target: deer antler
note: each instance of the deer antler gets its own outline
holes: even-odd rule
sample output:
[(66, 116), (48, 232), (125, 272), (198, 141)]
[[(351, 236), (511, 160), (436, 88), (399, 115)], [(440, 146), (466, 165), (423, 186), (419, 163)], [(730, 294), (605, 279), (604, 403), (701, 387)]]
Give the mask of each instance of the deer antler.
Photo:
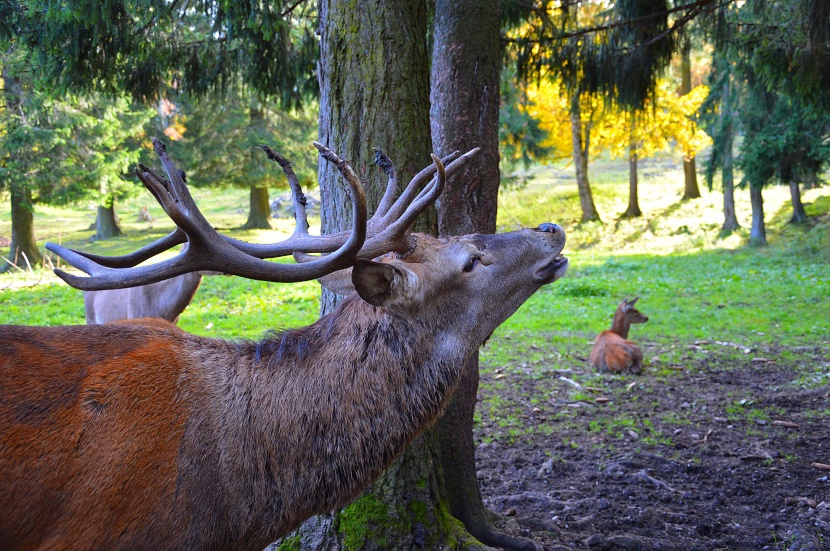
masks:
[[(163, 178), (144, 165), (139, 165), (136, 173), (179, 229), (149, 246), (129, 255), (100, 263), (86, 255), (48, 242), (46, 248), (92, 277), (80, 277), (55, 269), (59, 276), (72, 286), (82, 290), (116, 289), (152, 283), (193, 271), (212, 270), (254, 279), (269, 281), (292, 282), (314, 279), (351, 265), (365, 240), (367, 218), (365, 197), (362, 185), (348, 163), (319, 143), (314, 144), (326, 160), (335, 164), (348, 183), (353, 205), (353, 227), (347, 238), (331, 254), (303, 264), (279, 264), (261, 260), (268, 257), (249, 254), (239, 244), (252, 245), (220, 236), (203, 216), (190, 195), (185, 180), (184, 172), (177, 169), (160, 141), (153, 138), (154, 147), (170, 180)], [(189, 245), (175, 258), (147, 266), (117, 269), (113, 265), (125, 265), (153, 255), (183, 241), (183, 233)], [(293, 250), (303, 250), (299, 246), (302, 241), (315, 241), (325, 238), (308, 236), (303, 229), (304, 236), (296, 233), (278, 245)], [(301, 202), (302, 193), (296, 180), (292, 185), (296, 205)], [(300, 208), (297, 225), (305, 224), (304, 208)], [(320, 250), (318, 246), (304, 248), (310, 251)], [(286, 173), (293, 172), (286, 162)]]

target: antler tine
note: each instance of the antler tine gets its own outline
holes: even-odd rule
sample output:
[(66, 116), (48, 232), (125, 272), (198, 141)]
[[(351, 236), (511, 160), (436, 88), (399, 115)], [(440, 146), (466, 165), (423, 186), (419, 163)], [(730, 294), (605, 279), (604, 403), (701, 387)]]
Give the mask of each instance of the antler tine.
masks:
[[(415, 175), (397, 200), (383, 217), (380, 223), (382, 227), (388, 226), (392, 222), (400, 218), (407, 209), (414, 198), (418, 194), (418, 189), (424, 181), (433, 176), (436, 171), (436, 164), (433, 163)], [(460, 152), (455, 151), (440, 160), (446, 166), (459, 156)]]
[[(97, 255), (73, 249), (63, 249), (71, 251), (105, 267), (114, 268), (126, 268), (133, 267), (148, 259), (177, 245), (187, 242), (187, 235), (178, 227), (173, 232), (162, 238), (134, 252), (123, 256), (111, 257)], [(48, 242), (47, 249), (52, 251), (59, 246)]]
[(379, 148), (373, 148), (375, 155), (374, 163), (382, 169), (388, 175), (388, 183), (384, 194), (376, 209), (372, 219), (378, 218), (382, 218), (393, 204), (397, 190), (398, 177), (396, 167), (389, 157)]
[[(175, 258), (152, 265), (120, 269), (116, 269), (102, 265), (81, 254), (54, 244), (49, 244), (48, 248), (92, 277), (80, 277), (58, 270), (54, 271), (69, 284), (83, 290), (117, 289), (152, 283), (193, 271), (213, 270), (257, 280), (292, 282), (314, 279), (351, 265), (365, 240), (367, 219), (365, 197), (362, 186), (349, 165), (325, 147), (315, 144), (328, 161), (334, 163), (347, 180), (352, 198), (354, 226), (350, 235), (338, 249), (328, 255), (303, 264), (279, 264), (265, 261), (244, 252), (235, 246), (236, 241), (220, 236), (209, 224), (199, 210), (188, 191), (183, 172), (176, 168), (162, 144), (154, 139), (155, 148), (170, 179), (166, 180), (148, 169), (141, 171), (141, 178), (168, 214), (187, 237), (188, 245)], [(305, 240), (291, 238), (282, 244), (295, 244)], [(166, 238), (168, 244), (176, 239), (175, 232)], [(150, 246), (157, 250), (162, 239)]]
[(287, 177), (292, 194), (292, 198), (294, 209), (295, 225), (294, 236), (300, 237), (304, 237), (308, 236), (308, 224), (306, 211), (307, 199), (304, 194), (300, 185), (299, 180), (293, 170), (291, 163), (286, 159), (272, 150), (266, 144), (260, 144), (255, 147), (263, 150), (267, 155), (269, 159), (279, 164), (283, 170)]

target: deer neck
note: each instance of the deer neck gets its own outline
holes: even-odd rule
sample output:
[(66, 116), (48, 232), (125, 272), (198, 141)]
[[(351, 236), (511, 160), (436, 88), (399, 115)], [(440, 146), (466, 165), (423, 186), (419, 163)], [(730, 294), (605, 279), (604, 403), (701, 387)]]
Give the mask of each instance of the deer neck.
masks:
[(630, 327), (630, 323), (628, 322), (624, 312), (619, 307), (615, 313), (614, 318), (612, 324), (611, 331), (621, 336), (622, 338), (627, 339)]
[[(420, 320), (401, 317), (373, 307), (354, 297), (346, 300), (336, 311), (309, 327), (273, 334), (259, 343), (237, 344), (229, 367), (223, 366), (214, 387), (224, 393), (221, 425), (229, 430), (220, 437), (233, 458), (243, 454), (244, 476), (228, 477), (229, 483), (238, 486), (224, 491), (272, 506), (250, 508), (275, 513), (273, 503), (291, 503), (294, 511), (310, 515), (337, 508), (358, 494), (398, 456), (413, 437), (438, 416), (459, 380), (464, 358), (468, 351), (453, 333), (430, 328)], [(294, 528), (296, 519), (285, 518), (277, 526)]]

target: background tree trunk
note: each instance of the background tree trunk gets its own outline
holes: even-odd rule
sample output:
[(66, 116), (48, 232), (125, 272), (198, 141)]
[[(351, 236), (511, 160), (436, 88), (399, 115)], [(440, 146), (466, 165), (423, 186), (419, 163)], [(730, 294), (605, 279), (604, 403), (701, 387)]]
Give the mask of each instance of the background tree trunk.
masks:
[(97, 214), (95, 227), (96, 231), (94, 238), (97, 240), (101, 240), (123, 235), (123, 233), (118, 223), (114, 208), (114, 204), (110, 204), (109, 206), (99, 205), (97, 209)]
[(721, 109), (721, 117), (729, 117), (728, 121), (724, 125), (724, 133), (722, 173), (724, 221), (721, 232), (728, 233), (734, 231), (740, 227), (736, 217), (734, 197), (733, 154), (732, 155), (733, 141), (733, 127), (731, 123), (732, 114), (731, 109), (730, 92), (731, 82), (727, 82), (723, 94)]
[[(318, 68), (320, 83), (320, 141), (351, 163), (356, 172), (367, 177), (367, 200), (370, 212), (377, 206), (387, 181), (381, 170), (371, 167), (374, 146), (383, 149), (397, 166), (401, 188), (430, 161), (431, 144), (429, 120), (429, 74), (426, 44), (426, 4), (415, 0), (391, 0), (380, 3), (359, 0), (355, 3), (322, 0), (320, 4), (321, 28), (321, 56)], [(433, 428), (416, 438), (399, 459), (359, 498), (339, 512), (305, 523), (294, 537), (304, 549), (367, 549), (468, 548), (476, 543), (450, 515), (442, 494), (443, 485), (436, 434)], [(322, 228), (324, 233), (339, 231), (350, 225), (350, 204), (341, 177), (331, 165), (321, 160), (320, 171)], [(339, 300), (336, 295), (325, 291), (322, 302), (322, 313), (330, 311)], [(436, 229), (435, 209), (420, 223), (420, 229)]]
[[(11, 242), (8, 259), (22, 269), (26, 269), (27, 265), (24, 254), (33, 268), (42, 262), (42, 256), (37, 245), (34, 231), (32, 197), (31, 190), (27, 187), (12, 185), (10, 191), (12, 229)], [(1, 273), (12, 269), (11, 265), (6, 264), (0, 269)]]
[(269, 198), (269, 193), (267, 187), (261, 187), (253, 185), (250, 188), (250, 199), (249, 216), (246, 223), (241, 227), (247, 229), (271, 229), (271, 212)]
[[(431, 79), (431, 122), (433, 146), (440, 156), (455, 150), (466, 151), (475, 147), (482, 148), (474, 161), (449, 181), (439, 201), (437, 210), (439, 235), (445, 236), (495, 232), (499, 182), (500, 178), (498, 140), (500, 45), (500, 9), (498, 0), (437, 0), (435, 8), (433, 57)], [(444, 490), (451, 515), (462, 521), (469, 532), (485, 544), (508, 549), (535, 549), (534, 543), (508, 536), (495, 530), (490, 519), (492, 514), (483, 505), (476, 473), (473, 422), (479, 379), (477, 350), (465, 362), (460, 385), (438, 424), (441, 463), (445, 484)]]
[[(698, 198), (701, 196), (697, 181), (695, 158), (691, 156), (684, 155), (684, 177), (685, 185), (682, 200)], [(692, 89), (691, 80), (691, 66), (690, 53), (691, 47), (690, 40), (686, 38), (682, 46), (681, 69), (681, 96), (689, 93)]]
[(583, 127), (579, 103), (579, 94), (575, 92), (571, 102), (570, 119), (571, 123), (573, 152), (577, 183), (582, 211), (582, 222), (593, 221), (599, 221), (600, 218), (594, 203), (588, 178), (588, 166), (587, 147), (583, 147)]
[(788, 183), (791, 195), (791, 201), (793, 209), (793, 214), (791, 218), (790, 223), (800, 224), (805, 223), (808, 219), (802, 202), (800, 189), (797, 181), (793, 178)]
[[(254, 183), (250, 188), (249, 213), (248, 219), (242, 228), (247, 229), (271, 229), (271, 211), (267, 187)], [(251, 105), (249, 109), (249, 128), (256, 132), (257, 128), (264, 125), (265, 113), (261, 106), (257, 103), (256, 99), (252, 99)], [(256, 155), (253, 149), (250, 154), (252, 157)]]
[(633, 140), (629, 147), (629, 197), (628, 206), (622, 218), (632, 218), (642, 216), (642, 212), (639, 206), (638, 199), (638, 178), (637, 155), (637, 146)]
[(760, 188), (750, 185), (750, 193), (752, 212), (752, 224), (750, 232), (750, 245), (763, 246), (767, 245), (765, 228), (762, 191)]

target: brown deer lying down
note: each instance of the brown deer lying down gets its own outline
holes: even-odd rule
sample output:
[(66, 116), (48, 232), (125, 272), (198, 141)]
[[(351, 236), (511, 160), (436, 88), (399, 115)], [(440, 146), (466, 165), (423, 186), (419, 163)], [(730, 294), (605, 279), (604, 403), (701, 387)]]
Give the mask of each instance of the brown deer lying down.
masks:
[(122, 289), (116, 289), (84, 292), (84, 304), (87, 324), (102, 324), (118, 320), (151, 317), (161, 318), (176, 324), (180, 315), (192, 301), (204, 275), (218, 275), (220, 272), (200, 271), (185, 274), (155, 283)]
[(629, 301), (625, 300), (619, 304), (614, 316), (611, 329), (602, 332), (596, 339), (590, 356), (590, 360), (596, 370), (609, 371), (615, 373), (629, 372), (637, 375), (642, 372), (642, 366), (643, 354), (639, 347), (633, 342), (627, 339), (631, 324), (648, 322), (648, 317), (639, 312), (634, 306), (639, 297)]
[[(160, 144), (156, 145), (170, 182), (141, 165), (140, 176), (182, 230), (128, 258), (102, 259), (50, 245), (51, 249), (92, 275), (88, 278), (59, 274), (74, 285), (86, 289), (144, 284), (185, 270), (210, 269), (268, 280), (299, 281), (354, 266), (329, 277), (341, 288), (349, 279), (356, 290), (334, 312), (308, 327), (269, 334), (259, 342), (217, 340), (184, 333), (168, 322), (154, 319), (75, 327), (0, 327), (0, 546), (4, 549), (174, 550), (262, 549), (312, 515), (345, 505), (379, 475), (416, 435), (437, 417), (456, 386), (465, 357), (541, 286), (562, 277), (567, 267), (563, 229), (553, 223), (500, 235), (470, 235), (442, 240), (408, 231), (416, 215), (434, 201), (444, 186), (445, 170), (440, 159), (414, 179), (395, 203), (396, 176), (390, 162), (388, 192), (368, 224), (361, 184), (347, 163), (317, 144), (324, 157), (339, 166), (351, 189), (355, 224), (351, 232), (319, 237), (308, 236), (301, 192), (289, 164), (268, 149), (269, 156), (283, 165), (295, 194), (297, 229), (290, 241), (268, 246), (246, 244), (217, 235), (195, 207), (180, 174)], [(175, 259), (150, 266), (119, 270), (106, 267), (141, 262), (148, 254), (181, 241), (185, 234), (190, 246)], [(295, 250), (335, 251), (331, 254), (303, 264), (279, 264), (258, 260)], [(475, 150), (446, 166), (451, 175)], [(417, 188), (437, 171), (437, 175), (419, 194)]]

